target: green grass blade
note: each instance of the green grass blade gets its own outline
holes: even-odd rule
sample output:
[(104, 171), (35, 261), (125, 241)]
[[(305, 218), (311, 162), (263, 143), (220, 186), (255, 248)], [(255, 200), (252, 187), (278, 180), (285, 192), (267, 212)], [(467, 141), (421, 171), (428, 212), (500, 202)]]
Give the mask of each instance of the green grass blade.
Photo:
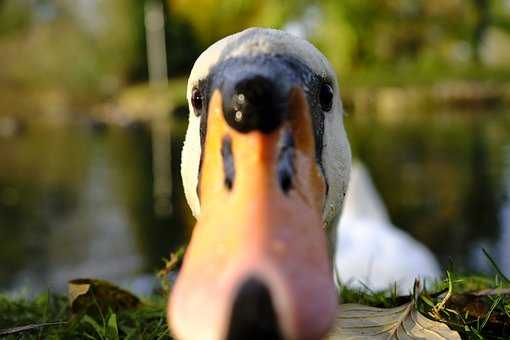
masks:
[(508, 284), (510, 283), (510, 279), (504, 274), (491, 256), (486, 250), (487, 249), (482, 248), (482, 250), (484, 254), (487, 258), (493, 268), (505, 283)]

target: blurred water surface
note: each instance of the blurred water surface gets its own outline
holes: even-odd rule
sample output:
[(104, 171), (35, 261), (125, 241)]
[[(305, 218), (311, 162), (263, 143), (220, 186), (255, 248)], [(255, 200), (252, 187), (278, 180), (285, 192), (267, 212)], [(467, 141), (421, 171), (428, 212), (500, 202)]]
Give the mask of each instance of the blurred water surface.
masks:
[(509, 257), (510, 242), (508, 237), (510, 221), (508, 211), (510, 204), (510, 116), (506, 112), (476, 109), (421, 113), (404, 113), (394, 117), (354, 116), (347, 122), (354, 153), (367, 164), (391, 216), (392, 221), (398, 226), (408, 231), (432, 250), (445, 268), (450, 267), (463, 272), (481, 272), (489, 270), (487, 259), (482, 254), (482, 247), (493, 255), (504, 271), (510, 272)]
[[(133, 282), (147, 274), (151, 275), (162, 266), (162, 258), (166, 257), (189, 237), (192, 221), (183, 197), (179, 172), (181, 137), (176, 135), (171, 143), (173, 156), (173, 215), (161, 218), (154, 213), (150, 132), (145, 126), (117, 127), (96, 127), (87, 123), (52, 127), (29, 126), (13, 137), (0, 137), (0, 291), (13, 291), (25, 286), (37, 290), (51, 289), (64, 290), (67, 280), (79, 277), (98, 277), (120, 282)], [(481, 252), (482, 247), (487, 249), (502, 266), (503, 271), (510, 273), (510, 119), (508, 112), (493, 112), (486, 110), (470, 110), (401, 115), (388, 118), (375, 115), (355, 114), (346, 117), (347, 127), (354, 154), (367, 165), (395, 224), (406, 230), (432, 250), (445, 268), (452, 265), (458, 270), (468, 272), (488, 271), (489, 267)]]
[[(20, 287), (29, 287), (35, 290), (50, 288), (60, 290), (65, 288), (68, 280), (74, 277), (98, 277), (118, 281), (129, 281), (147, 273), (152, 273), (162, 266), (162, 259), (183, 242), (185, 235), (185, 207), (177, 208), (174, 216), (158, 217), (153, 211), (151, 141), (149, 130), (141, 125), (127, 128), (97, 128), (81, 124), (76, 126), (44, 127), (33, 127), (18, 136), (0, 141), (1, 166), (0, 171), (0, 289), (15, 290)], [(174, 197), (183, 197), (176, 185)], [(173, 146), (177, 155), (179, 146), (176, 141)]]

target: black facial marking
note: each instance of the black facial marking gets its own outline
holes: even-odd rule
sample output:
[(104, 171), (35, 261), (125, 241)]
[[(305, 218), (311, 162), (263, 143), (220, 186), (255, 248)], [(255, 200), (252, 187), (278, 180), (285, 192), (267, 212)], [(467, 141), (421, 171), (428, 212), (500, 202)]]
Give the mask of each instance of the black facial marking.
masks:
[[(310, 107), (310, 110), (315, 137), (316, 153), (316, 159), (323, 173), (322, 157), (325, 113), (320, 104), (320, 93), (321, 85), (325, 83), (331, 84), (331, 81), (316, 73), (302, 61), (295, 57), (287, 55), (273, 54), (262, 54), (251, 57), (245, 57), (231, 58), (219, 61), (210, 71), (207, 82), (208, 82), (210, 91), (217, 88), (222, 90), (223, 97), (232, 98), (235, 92), (233, 84), (228, 83), (236, 83), (235, 80), (247, 77), (251, 74), (265, 76), (273, 81), (277, 96), (288, 100), (288, 95), (293, 86), (299, 86), (304, 90)], [(278, 112), (285, 115), (282, 119), (287, 118), (285, 107), (281, 107)], [(286, 100), (283, 104), (283, 99), (279, 99), (280, 104), (289, 105)], [(225, 99), (223, 104), (226, 105)]]
[(254, 130), (258, 130), (264, 133), (269, 133), (275, 130), (280, 125), (287, 113), (287, 98), (275, 86), (275, 82), (271, 79), (261, 75), (254, 75), (241, 79), (234, 85), (233, 89), (224, 89), (223, 111), (226, 122), (233, 128), (242, 133), (246, 133)]
[(208, 107), (211, 93), (210, 88), (210, 78), (206, 77), (198, 82), (197, 88), (200, 92), (202, 99), (202, 105), (199, 111), (195, 111), (195, 115), (200, 117), (199, 132), (200, 137), (201, 151), (198, 172), (198, 180), (196, 189), (198, 198), (200, 199), (200, 187), (201, 173), (203, 160), (205, 139), (206, 135), (207, 128), (208, 112)]
[[(200, 157), (199, 174), (199, 182), (201, 175), (201, 167), (207, 127), (209, 101), (215, 88), (222, 92), (225, 107), (225, 97), (230, 98), (230, 103), (234, 103), (233, 98), (235, 91), (231, 90), (230, 97), (224, 93), (229, 81), (252, 75), (261, 75), (273, 80), (276, 95), (281, 98), (290, 93), (290, 89), (294, 86), (299, 86), (304, 90), (309, 104), (315, 139), (315, 148), (316, 160), (323, 174), (325, 174), (322, 159), (324, 131), (325, 127), (325, 111), (321, 104), (321, 85), (326, 84), (332, 84), (330, 80), (316, 73), (301, 60), (293, 56), (276, 54), (263, 54), (247, 57), (227, 58), (225, 53), (211, 70), (206, 78), (200, 80), (196, 88), (201, 92), (201, 108), (196, 115), (200, 117), (200, 138), (202, 153)], [(263, 119), (259, 126), (270, 126), (261, 128), (262, 131), (270, 132), (273, 126), (277, 126), (289, 116), (286, 108), (288, 102), (278, 98), (277, 102), (286, 105), (275, 110), (280, 116), (273, 117), (272, 115)], [(229, 117), (225, 119), (236, 118), (235, 112)], [(326, 180), (326, 194), (330, 188)], [(326, 99), (328, 95), (324, 92), (322, 97)], [(253, 126), (251, 122), (248, 126)], [(224, 106), (224, 115), (226, 111)]]
[(205, 138), (207, 129), (208, 111), (209, 102), (212, 95), (210, 77), (206, 77), (206, 78), (199, 81), (197, 88), (200, 92), (202, 100), (201, 101), (202, 106), (198, 113), (194, 113), (198, 116), (200, 116), (200, 141), (202, 148), (205, 143)]
[(322, 158), (325, 114), (320, 105), (318, 94), (320, 90), (320, 85), (326, 81), (322, 76), (317, 74), (303, 62), (296, 58), (290, 56), (276, 55), (275, 58), (280, 58), (284, 60), (286, 64), (293, 72), (295, 74), (299, 76), (299, 84), (305, 92), (310, 109), (315, 140), (315, 150), (316, 160), (322, 172), (324, 173)]
[(279, 143), (279, 147), (280, 151), (278, 160), (277, 171), (278, 181), (283, 192), (287, 194), (293, 186), (294, 164), (294, 140), (291, 131), (287, 130), (282, 137)]
[(228, 190), (231, 190), (233, 186), (235, 177), (235, 168), (233, 156), (232, 151), (232, 140), (230, 136), (225, 136), (222, 141), (221, 152), (222, 157), (223, 161), (224, 179), (224, 183)]

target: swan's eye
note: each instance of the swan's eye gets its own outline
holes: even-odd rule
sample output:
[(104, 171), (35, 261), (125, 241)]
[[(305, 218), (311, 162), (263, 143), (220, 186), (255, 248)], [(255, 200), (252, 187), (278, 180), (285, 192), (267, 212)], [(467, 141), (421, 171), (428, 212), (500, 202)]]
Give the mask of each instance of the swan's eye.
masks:
[(331, 110), (333, 101), (334, 94), (332, 86), (328, 83), (323, 83), (321, 86), (319, 95), (319, 99), (321, 108), (323, 111), (327, 111)]
[(195, 115), (198, 116), (199, 116), (203, 105), (203, 98), (202, 94), (198, 88), (193, 88), (191, 96), (191, 101), (192, 105), (195, 110)]

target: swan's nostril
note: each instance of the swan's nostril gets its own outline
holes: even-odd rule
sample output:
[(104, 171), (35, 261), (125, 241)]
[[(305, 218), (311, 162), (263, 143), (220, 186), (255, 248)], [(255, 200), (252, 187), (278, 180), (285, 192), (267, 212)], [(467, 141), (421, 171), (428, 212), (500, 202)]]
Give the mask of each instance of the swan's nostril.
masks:
[(279, 148), (280, 153), (278, 157), (277, 174), (281, 189), (286, 195), (292, 189), (293, 185), (293, 179), (295, 170), (294, 167), (294, 140), (291, 131), (287, 130), (284, 133), (279, 143)]
[(235, 173), (235, 167), (233, 155), (232, 150), (232, 138), (227, 135), (222, 139), (221, 153), (223, 161), (224, 179), (224, 184), (226, 188), (230, 191), (234, 185)]
[(262, 339), (269, 340), (279, 340), (283, 339), (281, 334), (269, 289), (258, 279), (251, 278), (244, 283), (239, 290), (233, 305), (229, 328), (226, 340), (258, 340)]

